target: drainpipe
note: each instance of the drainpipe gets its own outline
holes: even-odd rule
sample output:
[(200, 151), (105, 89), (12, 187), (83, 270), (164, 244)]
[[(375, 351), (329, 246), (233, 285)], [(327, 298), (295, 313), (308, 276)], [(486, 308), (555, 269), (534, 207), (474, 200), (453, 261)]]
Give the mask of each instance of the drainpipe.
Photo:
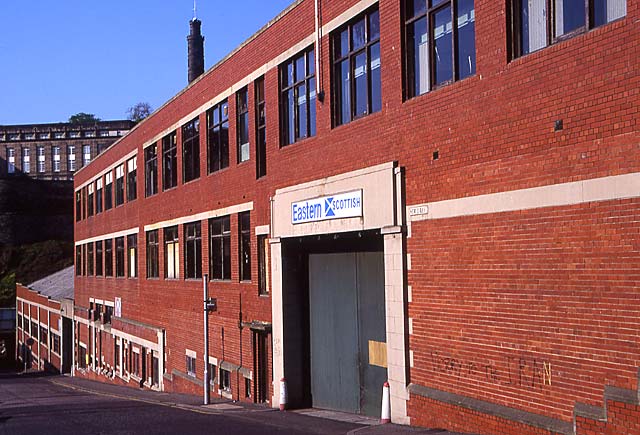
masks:
[(209, 348), (208, 319), (208, 274), (204, 273), (203, 276), (203, 291), (204, 295), (203, 299), (204, 303), (203, 305), (204, 319), (204, 405), (208, 405), (210, 400), (209, 393), (209, 376), (208, 369), (209, 364), (208, 362)]
[(315, 60), (316, 82), (316, 95), (319, 101), (323, 103), (324, 97), (324, 93), (322, 90), (322, 85), (321, 81), (322, 73), (320, 69), (321, 46), (320, 45), (321, 36), (320, 19), (320, 0), (315, 0)]

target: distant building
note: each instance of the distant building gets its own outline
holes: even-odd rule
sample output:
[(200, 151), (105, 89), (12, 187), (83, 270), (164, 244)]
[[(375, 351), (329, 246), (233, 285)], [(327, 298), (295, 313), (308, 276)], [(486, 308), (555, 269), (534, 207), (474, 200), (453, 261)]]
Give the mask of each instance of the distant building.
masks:
[(0, 178), (4, 178), (21, 175), (36, 179), (53, 180), (72, 180), (74, 172), (85, 166), (94, 158), (131, 129), (136, 123), (126, 120), (102, 121), (90, 124), (81, 124), (61, 123), (14, 125), (0, 126)]
[(73, 349), (72, 345), (73, 329), (72, 317), (73, 313), (73, 296), (74, 282), (73, 267), (69, 267), (26, 286), (17, 283), (16, 314), (16, 358), (24, 370), (44, 370), (65, 373), (71, 372), (73, 364)]

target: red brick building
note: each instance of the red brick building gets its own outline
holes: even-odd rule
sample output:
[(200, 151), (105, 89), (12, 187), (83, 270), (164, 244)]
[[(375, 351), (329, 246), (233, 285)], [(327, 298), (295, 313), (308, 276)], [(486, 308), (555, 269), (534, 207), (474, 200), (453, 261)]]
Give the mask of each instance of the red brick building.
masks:
[[(372, 415), (378, 414), (382, 382), (389, 380), (393, 422), (491, 434), (639, 434), (638, 387), (640, 308), (640, 138), (637, 119), (640, 97), (640, 9), (638, 0), (569, 1), (411, 0), (311, 1), (298, 1), (164, 105), (76, 175), (75, 374), (163, 390), (202, 392), (206, 362), (213, 394), (278, 406), (281, 377), (288, 382), (289, 406), (327, 408)], [(203, 354), (203, 278), (218, 309), (209, 314), (209, 354)]]

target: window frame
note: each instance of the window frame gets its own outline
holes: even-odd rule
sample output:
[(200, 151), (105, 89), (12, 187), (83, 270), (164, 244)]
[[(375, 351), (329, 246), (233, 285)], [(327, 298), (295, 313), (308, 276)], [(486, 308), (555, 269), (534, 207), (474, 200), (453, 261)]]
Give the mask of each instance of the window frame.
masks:
[(256, 153), (256, 180), (266, 176), (267, 171), (266, 162), (267, 155), (266, 148), (267, 141), (266, 136), (266, 107), (265, 84), (265, 80), (264, 75), (257, 78), (254, 82), (254, 94), (255, 116), (255, 131)]
[[(382, 82), (380, 78), (380, 110), (372, 110), (372, 98), (371, 47), (378, 44), (381, 57), (381, 47), (379, 9), (377, 4), (364, 11), (335, 30), (330, 34), (332, 84), (331, 88), (332, 96), (332, 127), (338, 127), (381, 111), (382, 105)], [(355, 58), (365, 52), (366, 60), (367, 94), (367, 111), (362, 114), (356, 114), (356, 88), (355, 73)], [(343, 62), (349, 62), (349, 75), (350, 79), (349, 88), (349, 120), (342, 121), (342, 81), (336, 72)], [(352, 44), (353, 26), (363, 20), (365, 24), (365, 43), (360, 47), (353, 49)], [(370, 39), (370, 16), (378, 12), (378, 36), (374, 39)], [(341, 34), (347, 29), (348, 42), (349, 46), (345, 55), (337, 53), (340, 46), (339, 42)], [(382, 68), (381, 58), (378, 68)]]
[(146, 274), (147, 279), (159, 278), (159, 230), (152, 230), (146, 232)]
[(176, 131), (174, 131), (162, 138), (162, 190), (165, 191), (172, 189), (178, 186), (178, 182), (177, 175), (178, 171), (177, 162), (177, 135)]
[(251, 230), (250, 212), (246, 211), (238, 214), (238, 252), (239, 274), (239, 281), (250, 282), (251, 280)]
[(133, 201), (137, 199), (137, 156), (128, 160), (126, 164), (127, 173), (126, 174), (126, 192), (127, 202)]
[(158, 194), (158, 146), (157, 142), (155, 142), (144, 149), (145, 167), (145, 197), (149, 197)]
[(95, 272), (94, 263), (95, 260), (94, 255), (94, 244), (95, 243), (91, 242), (87, 244), (87, 275), (90, 276), (94, 276)]
[[(170, 280), (174, 279), (179, 279), (180, 275), (180, 252), (179, 229), (177, 225), (173, 226), (163, 228), (164, 262), (165, 269), (164, 278)], [(173, 265), (172, 274), (170, 274), (169, 263), (169, 252), (172, 251), (173, 258), (172, 267)]]
[(95, 253), (96, 257), (95, 262), (95, 275), (98, 276), (103, 276), (104, 271), (103, 264), (104, 260), (103, 259), (103, 241), (101, 240), (95, 242)]
[(269, 244), (268, 239), (268, 235), (261, 234), (257, 236), (258, 271), (258, 292), (259, 296), (268, 296), (269, 292), (268, 279), (269, 275), (268, 264), (268, 248)]
[[(286, 61), (280, 65), (279, 69), (280, 125), (280, 146), (284, 147), (315, 136), (317, 132), (316, 128), (317, 116), (316, 106), (317, 98), (316, 91), (315, 48), (313, 44)], [(298, 89), (304, 85), (305, 89), (306, 113), (306, 135), (301, 135), (299, 129), (300, 124), (299, 120), (298, 105), (299, 98)], [(296, 80), (297, 76), (297, 63), (299, 59), (304, 59), (304, 75), (300, 80)], [(290, 134), (289, 115), (291, 110), (293, 110), (293, 140), (291, 140)], [(293, 107), (289, 106), (288, 92), (293, 91)], [(289, 71), (292, 74), (290, 85), (289, 83)], [(311, 119), (313, 111), (313, 120)]]
[(105, 175), (105, 179), (104, 202), (104, 207), (105, 211), (109, 210), (113, 208), (113, 171), (108, 171)]
[[(184, 279), (202, 279), (202, 240), (201, 221), (186, 223), (183, 228), (184, 234)], [(193, 264), (191, 264), (190, 258), (192, 258)]]
[(115, 167), (115, 207), (122, 206), (125, 202), (125, 164), (123, 163)]
[[(249, 102), (248, 87), (246, 86), (236, 92), (236, 137), (237, 159), (237, 163), (239, 164), (250, 160), (250, 136), (249, 113)], [(247, 154), (245, 159), (242, 158), (243, 150), (246, 145), (247, 150)], [(246, 133), (246, 142), (242, 142), (242, 136)]]
[[(224, 99), (207, 111), (207, 155), (208, 175), (226, 168), (229, 166), (229, 106), (228, 99)], [(226, 135), (226, 145), (224, 145), (223, 136)]]
[(200, 178), (200, 119), (198, 115), (196, 117), (182, 126), (182, 174), (183, 184)]
[(137, 238), (137, 234), (128, 234), (126, 242), (127, 243), (126, 248), (127, 278), (138, 278), (138, 259)]
[(105, 263), (104, 265), (105, 277), (114, 277), (113, 256), (114, 258), (113, 251), (113, 239), (104, 239), (104, 251)]
[(125, 278), (125, 240), (124, 236), (115, 238), (115, 252), (116, 250), (115, 259), (115, 274), (116, 278)]
[[(223, 281), (227, 281), (231, 280), (231, 236), (230, 215), (209, 219), (209, 266), (210, 280)], [(220, 257), (220, 274), (215, 274), (215, 261)], [(220, 223), (220, 232), (214, 231), (214, 226)], [(228, 259), (228, 263), (225, 263), (225, 258)]]

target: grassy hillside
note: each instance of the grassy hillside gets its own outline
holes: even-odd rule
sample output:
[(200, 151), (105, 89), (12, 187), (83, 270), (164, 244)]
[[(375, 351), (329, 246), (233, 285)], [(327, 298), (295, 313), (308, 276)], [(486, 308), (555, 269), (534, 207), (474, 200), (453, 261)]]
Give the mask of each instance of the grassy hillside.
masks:
[(15, 246), (0, 246), (0, 307), (15, 305), (15, 282), (26, 284), (30, 283), (60, 270), (73, 264), (73, 244), (68, 241), (61, 241), (52, 240), (29, 245)]

